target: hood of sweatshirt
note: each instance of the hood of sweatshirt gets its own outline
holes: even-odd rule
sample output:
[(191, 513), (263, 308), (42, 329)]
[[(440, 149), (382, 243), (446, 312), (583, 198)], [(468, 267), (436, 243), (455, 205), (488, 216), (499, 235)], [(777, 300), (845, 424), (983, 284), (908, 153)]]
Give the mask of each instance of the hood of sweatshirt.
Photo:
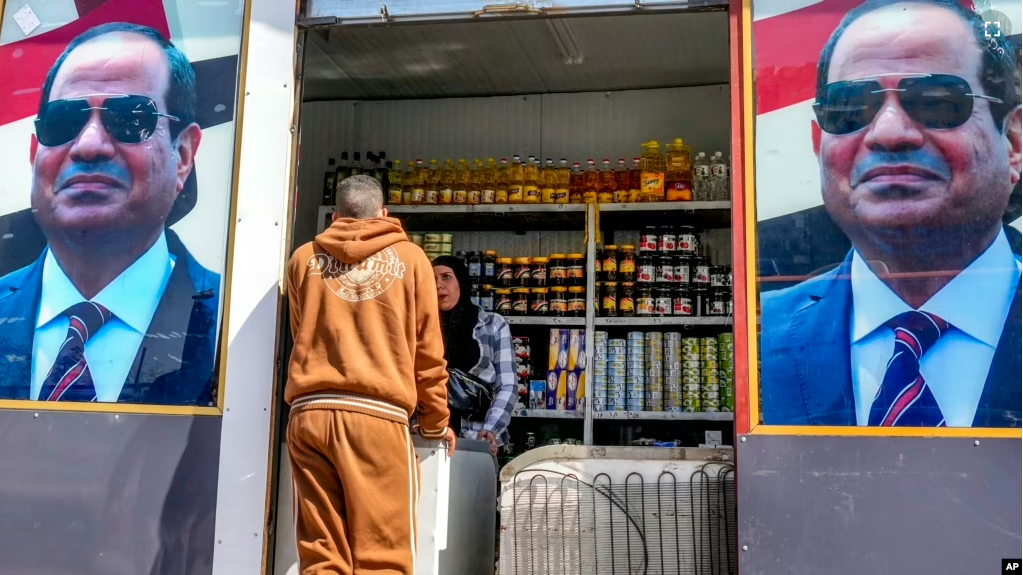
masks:
[(322, 233), (316, 236), (315, 241), (334, 257), (346, 264), (355, 264), (396, 243), (408, 241), (407, 236), (397, 219), (381, 217), (363, 220), (340, 218)]

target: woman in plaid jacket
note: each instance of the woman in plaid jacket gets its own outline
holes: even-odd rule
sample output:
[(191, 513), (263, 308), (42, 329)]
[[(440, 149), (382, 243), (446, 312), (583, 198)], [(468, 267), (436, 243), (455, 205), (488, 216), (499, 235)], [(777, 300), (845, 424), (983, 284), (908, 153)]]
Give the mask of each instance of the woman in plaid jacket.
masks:
[(483, 421), (469, 420), (464, 415), (452, 412), (451, 426), (459, 431), (460, 437), (489, 441), (493, 455), (509, 440), (507, 430), (515, 403), (516, 383), (511, 332), (508, 325), (500, 315), (484, 311), (470, 300), (471, 283), (467, 267), (458, 257), (444, 256), (434, 259), (433, 268), (437, 286), (448, 369), (459, 369), (490, 385), (495, 397)]

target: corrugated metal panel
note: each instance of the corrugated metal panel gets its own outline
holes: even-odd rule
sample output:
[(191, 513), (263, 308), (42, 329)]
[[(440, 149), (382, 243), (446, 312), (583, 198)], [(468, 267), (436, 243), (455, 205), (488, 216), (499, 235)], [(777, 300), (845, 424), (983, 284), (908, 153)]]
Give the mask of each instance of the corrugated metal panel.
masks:
[(548, 256), (553, 253), (563, 253), (582, 252), (585, 248), (584, 231), (582, 229), (575, 231), (527, 232), (520, 233), (491, 231), (479, 232), (459, 232), (454, 234), (454, 243), (453, 247), (455, 251), (478, 251), (495, 250), (503, 257), (527, 257)]
[[(635, 89), (727, 83), (729, 77), (727, 11), (559, 18), (572, 32), (584, 57), (582, 64), (566, 65), (548, 18), (378, 27), (337, 27), (330, 29), (330, 42), (321, 45), (328, 59), (316, 57), (306, 62), (306, 99), (359, 98), (379, 99), (498, 95)], [(338, 82), (339, 72), (343, 72), (344, 80)]]
[[(358, 25), (379, 23), (382, 19), (382, 6), (386, 7), (388, 16), (391, 20), (404, 21), (435, 21), (473, 18), (475, 13), (489, 3), (485, 0), (405, 0), (391, 1), (383, 4), (378, 0), (308, 0), (305, 4), (304, 18), (337, 18), (347, 25)], [(559, 0), (555, 3), (550, 0), (523, 0), (515, 3), (519, 6), (528, 6), (532, 9), (554, 14), (573, 13), (625, 13), (645, 10), (689, 8), (728, 4), (723, 0), (645, 0), (626, 2), (619, 0)], [(308, 25), (322, 25), (322, 23), (311, 23)]]
[(298, 180), (299, 189), (295, 216), (294, 241), (296, 246), (311, 240), (315, 235), (317, 227), (317, 209), (321, 203), (324, 174), (328, 166), (328, 158), (340, 159), (340, 153), (346, 149), (350, 153), (356, 149), (357, 135), (355, 128), (355, 102), (304, 102), (301, 112), (301, 143)]

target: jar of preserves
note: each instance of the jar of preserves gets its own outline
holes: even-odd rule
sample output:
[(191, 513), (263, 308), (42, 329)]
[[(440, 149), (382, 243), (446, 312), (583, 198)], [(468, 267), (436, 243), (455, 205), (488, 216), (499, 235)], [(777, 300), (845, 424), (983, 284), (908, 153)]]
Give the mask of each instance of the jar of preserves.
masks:
[(584, 317), (586, 312), (586, 304), (585, 287), (579, 286), (573, 286), (568, 288), (568, 315), (571, 317)]
[(482, 270), (483, 268), (482, 278), (485, 283), (491, 283), (495, 282), (496, 272), (496, 268), (497, 252), (493, 250), (489, 250), (484, 253), (482, 264)]
[(635, 314), (635, 284), (632, 282), (621, 282), (619, 290), (618, 310), (621, 317), (633, 317)]
[(673, 259), (673, 266), (674, 270), (673, 274), (674, 278), (674, 283), (679, 284), (689, 284), (691, 280), (690, 269), (691, 260), (686, 254), (677, 253)]
[(564, 286), (568, 285), (567, 279), (566, 260), (566, 255), (559, 253), (555, 253), (550, 256), (549, 260), (547, 277), (549, 285), (554, 286)]
[(690, 292), (692, 300), (694, 315), (697, 316), (705, 316), (708, 299), (708, 289), (705, 284), (691, 283), (689, 292)]
[(676, 228), (676, 243), (677, 251), (693, 256), (696, 255), (697, 247), (699, 242), (697, 229), (693, 226), (689, 225), (681, 225)]
[(676, 233), (672, 227), (667, 225), (661, 227), (658, 232), (658, 251), (665, 253), (672, 253), (676, 251)]
[(568, 315), (568, 289), (564, 286), (554, 286), (550, 288), (549, 305), (551, 316), (562, 317)]
[(584, 254), (579, 253), (567, 254), (566, 261), (566, 273), (569, 286), (585, 286), (586, 282), (585, 265), (585, 258)]
[(656, 308), (652, 285), (638, 285), (636, 288), (635, 311), (635, 315), (640, 317), (647, 316), (653, 316)]
[(494, 289), (493, 285), (487, 284), (483, 284), (480, 294), (480, 306), (484, 311), (493, 312), (495, 308)]
[(710, 284), (712, 288), (716, 288), (727, 287), (727, 278), (728, 270), (727, 266), (710, 266)]
[(706, 316), (723, 316), (727, 315), (727, 305), (726, 288), (711, 288), (707, 300)]
[(672, 291), (670, 287), (662, 285), (654, 289), (655, 305), (655, 315), (660, 316), (668, 316), (672, 315), (673, 311)]
[(494, 290), (495, 296), (494, 311), (501, 315), (508, 316), (512, 315), (512, 310), (513, 306), (511, 290), (506, 288), (499, 288)]
[(548, 274), (549, 258), (545, 257), (537, 257), (532, 259), (532, 285), (536, 287), (548, 287)]
[(532, 284), (532, 260), (528, 257), (515, 258), (514, 277), (513, 284), (520, 287), (530, 287)]
[(658, 227), (649, 224), (642, 229), (639, 247), (639, 252), (654, 252), (658, 250)]
[(595, 281), (605, 281), (602, 279), (603, 273), (603, 264), (602, 251), (598, 249), (595, 254), (592, 272)]
[(608, 281), (613, 282), (618, 281), (618, 247), (615, 245), (608, 245), (604, 247), (602, 257), (602, 265), (601, 265), (603, 281)]
[(531, 294), (529, 288), (514, 288), (512, 296), (512, 315), (517, 316), (524, 316), (529, 315)]
[(530, 315), (539, 316), (545, 316), (549, 314), (549, 302), (548, 298), (549, 290), (545, 287), (532, 288), (532, 295), (530, 307)]
[(710, 285), (710, 271), (709, 258), (705, 257), (698, 257), (694, 263), (694, 268), (692, 271), (692, 282), (708, 286)]
[(694, 311), (693, 302), (688, 287), (684, 285), (676, 285), (672, 293), (673, 305), (673, 315), (678, 316), (694, 316)]
[(657, 264), (657, 282), (663, 284), (670, 284), (674, 283), (674, 266), (673, 255), (666, 253), (662, 253), (655, 257)]
[(603, 286), (603, 282), (595, 282), (593, 295), (592, 302), (594, 314), (596, 316), (600, 316), (601, 308), (602, 304)]
[(618, 317), (618, 286), (617, 282), (605, 282), (604, 285), (600, 314), (603, 317)]
[(514, 284), (514, 271), (512, 258), (506, 257), (501, 257), (496, 259), (496, 283), (498, 287), (509, 288)]
[(618, 280), (625, 282), (636, 282), (636, 260), (635, 247), (631, 245), (621, 245), (618, 267)]
[(480, 306), (481, 285), (475, 283), (471, 285), (470, 292), (470, 301), (474, 306)]
[(636, 283), (643, 284), (651, 284), (655, 283), (658, 274), (657, 265), (654, 261), (652, 253), (644, 253), (637, 257), (637, 266)]

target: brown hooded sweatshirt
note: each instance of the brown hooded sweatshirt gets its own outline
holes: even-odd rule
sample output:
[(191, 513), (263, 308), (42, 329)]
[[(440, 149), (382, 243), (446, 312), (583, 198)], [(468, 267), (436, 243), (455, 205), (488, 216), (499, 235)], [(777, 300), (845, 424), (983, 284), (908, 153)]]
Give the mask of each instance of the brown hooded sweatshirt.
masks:
[(426, 437), (443, 437), (448, 426), (447, 375), (439, 317), (437, 293), (431, 264), (421, 249), (409, 241), (399, 222), (391, 217), (360, 220), (340, 218), (314, 240), (297, 249), (289, 262), (288, 281), (293, 346), (285, 397), (293, 410), (311, 408), (337, 409), (367, 414), (407, 424), (417, 408), (419, 432)]

